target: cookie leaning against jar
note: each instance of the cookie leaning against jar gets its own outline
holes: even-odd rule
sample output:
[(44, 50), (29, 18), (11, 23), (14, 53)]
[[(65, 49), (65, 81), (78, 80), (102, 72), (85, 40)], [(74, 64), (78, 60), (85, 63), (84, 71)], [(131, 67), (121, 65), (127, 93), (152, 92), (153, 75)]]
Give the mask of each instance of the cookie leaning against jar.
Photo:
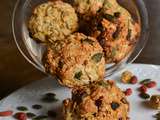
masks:
[(123, 92), (117, 87), (113, 81), (108, 81), (102, 80), (97, 83), (93, 83), (87, 86), (86, 86), (79, 88), (76, 89), (76, 88), (72, 90), (72, 97), (71, 99), (67, 99), (63, 101), (63, 109), (64, 119), (67, 120), (128, 120), (129, 104)]
[(78, 29), (78, 19), (74, 9), (70, 4), (60, 1), (51, 1), (39, 5), (35, 8), (29, 20), (28, 26), (31, 36), (32, 37), (36, 40), (40, 41), (41, 42), (49, 42), (53, 43), (54, 41), (63, 39), (67, 36), (74, 32)]
[(61, 84), (66, 86), (69, 87), (75, 87), (84, 85), (94, 81), (98, 81), (102, 79), (103, 79), (105, 71), (105, 61), (102, 48), (97, 41), (97, 40), (91, 37), (85, 36), (84, 34), (80, 33), (75, 33), (66, 38), (62, 48), (55, 53), (55, 47), (49, 48), (44, 58), (44, 65), (47, 71), (48, 72), (54, 75), (55, 72), (57, 76), (58, 76), (60, 80), (59, 80)]
[(101, 11), (97, 12), (97, 16), (95, 18), (92, 23), (93, 28), (91, 33), (91, 37), (92, 36), (98, 39), (99, 43), (100, 43), (104, 50), (106, 61), (106, 63), (117, 63), (127, 56), (133, 49), (138, 40), (138, 38), (140, 34), (140, 25), (134, 21), (129, 12), (124, 8), (118, 4), (116, 0), (105, 0), (104, 6), (103, 7)]

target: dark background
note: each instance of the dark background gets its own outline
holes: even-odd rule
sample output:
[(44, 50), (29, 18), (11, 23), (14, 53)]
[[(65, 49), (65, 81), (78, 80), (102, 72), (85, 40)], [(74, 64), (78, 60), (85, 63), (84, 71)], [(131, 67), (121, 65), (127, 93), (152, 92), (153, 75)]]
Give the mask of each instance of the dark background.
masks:
[[(37, 70), (31, 65), (27, 62), (19, 52), (14, 42), (11, 29), (11, 25), (12, 13), (16, 0), (0, 0), (0, 52), (0, 99), (5, 96), (17, 89), (35, 80), (41, 79), (46, 76), (45, 75), (39, 71)], [(146, 4), (149, 13), (150, 27), (150, 33), (149, 40), (145, 48), (135, 62), (141, 63), (154, 64), (160, 64), (160, 0), (144, 0)]]

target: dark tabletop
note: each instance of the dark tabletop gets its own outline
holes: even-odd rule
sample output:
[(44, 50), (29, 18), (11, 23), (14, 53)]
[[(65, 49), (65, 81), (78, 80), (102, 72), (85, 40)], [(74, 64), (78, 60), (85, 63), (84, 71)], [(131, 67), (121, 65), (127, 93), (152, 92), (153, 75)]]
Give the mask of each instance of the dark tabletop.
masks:
[[(19, 52), (15, 44), (12, 36), (11, 25), (11, 18), (14, 5), (16, 0), (1, 0), (0, 7), (0, 16), (1, 14), (0, 21), (0, 99), (5, 96), (17, 89), (33, 81), (46, 77), (43, 73), (37, 70), (31, 65), (27, 62)], [(149, 14), (150, 24), (150, 28), (151, 34), (150, 32), (149, 40), (145, 48), (135, 62), (141, 63), (154, 64), (160, 64), (160, 0), (144, 0), (146, 4)]]

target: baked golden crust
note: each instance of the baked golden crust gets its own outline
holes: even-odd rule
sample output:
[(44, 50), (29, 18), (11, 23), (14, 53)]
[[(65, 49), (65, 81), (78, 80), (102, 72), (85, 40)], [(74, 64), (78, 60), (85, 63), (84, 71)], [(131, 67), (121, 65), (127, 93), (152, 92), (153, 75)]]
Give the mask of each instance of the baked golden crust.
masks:
[(87, 20), (88, 19), (91, 17), (94, 17), (92, 16), (96, 15), (97, 11), (101, 9), (103, 7), (104, 1), (105, 0), (73, 0), (72, 5), (73, 3), (73, 6), (77, 12), (80, 16)]
[[(88, 37), (83, 34), (79, 33), (76, 33), (66, 38), (64, 45), (58, 53), (59, 54), (54, 54), (53, 48), (49, 50), (47, 55), (45, 64), (46, 68), (46, 69), (50, 71), (50, 73), (57, 73), (57, 74), (60, 79), (60, 83), (63, 85), (70, 87), (82, 86), (83, 85), (91, 83), (89, 82), (97, 81), (101, 79), (103, 79), (105, 70), (105, 62), (103, 54), (103, 50), (97, 41), (97, 40), (91, 37)], [(57, 72), (52, 72), (55, 71)]]
[(69, 4), (61, 1), (52, 1), (48, 2), (47, 2), (40, 5), (35, 8), (30, 19), (29, 20), (29, 25), (28, 23), (29, 30), (33, 38), (41, 42), (54, 42), (54, 41), (63, 39), (67, 36), (76, 31), (78, 27), (78, 18), (73, 7)]
[(99, 43), (100, 43), (104, 50), (106, 61), (106, 63), (110, 63), (115, 62), (115, 63), (119, 62), (132, 52), (133, 49), (138, 40), (138, 38), (140, 34), (140, 28), (139, 24), (135, 22), (128, 11), (120, 6), (117, 2), (116, 0), (106, 0), (103, 8), (97, 15), (95, 19), (94, 21), (93, 19), (93, 24), (92, 26), (93, 28), (90, 35), (98, 39)]
[(72, 99), (68, 99), (64, 100), (63, 105), (63, 109), (64, 119), (67, 120), (128, 120), (129, 105), (123, 92), (111, 81), (103, 81), (103, 80), (97, 83), (93, 83), (88, 86), (85, 86), (81, 88), (73, 89), (72, 94)]

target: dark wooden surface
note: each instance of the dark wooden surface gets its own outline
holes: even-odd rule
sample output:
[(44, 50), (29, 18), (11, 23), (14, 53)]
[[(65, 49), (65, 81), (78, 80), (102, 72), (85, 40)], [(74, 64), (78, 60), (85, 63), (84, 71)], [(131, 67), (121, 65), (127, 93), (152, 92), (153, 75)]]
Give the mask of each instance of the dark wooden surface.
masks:
[[(12, 36), (11, 25), (11, 18), (14, 5), (16, 0), (1, 0), (0, 5), (0, 13), (1, 17), (0, 18), (0, 99), (5, 96), (17, 89), (33, 81), (46, 77), (44, 74), (37, 70), (31, 65), (27, 62), (19, 52), (15, 44)], [(148, 43), (147, 44), (145, 48), (141, 54), (137, 59), (135, 62), (141, 63), (154, 64), (160, 64), (160, 0), (145, 0), (146, 5), (148, 9), (150, 22), (151, 32)]]

